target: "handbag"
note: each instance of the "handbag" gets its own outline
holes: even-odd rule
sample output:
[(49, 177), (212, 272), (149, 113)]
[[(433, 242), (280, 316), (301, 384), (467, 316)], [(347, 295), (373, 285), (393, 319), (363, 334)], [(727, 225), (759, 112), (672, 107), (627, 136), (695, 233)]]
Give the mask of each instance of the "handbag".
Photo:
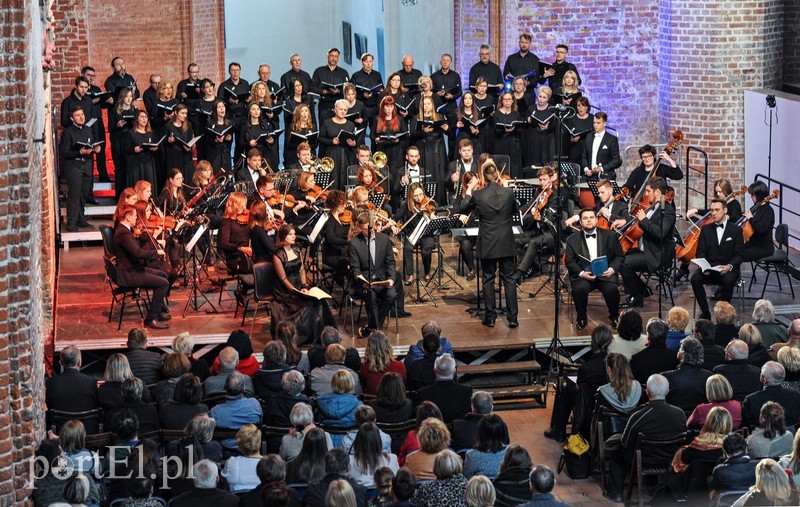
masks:
[(591, 467), (591, 455), (588, 442), (579, 434), (573, 434), (569, 438), (561, 455), (558, 467), (559, 474), (565, 469), (568, 476), (573, 480), (589, 478)]

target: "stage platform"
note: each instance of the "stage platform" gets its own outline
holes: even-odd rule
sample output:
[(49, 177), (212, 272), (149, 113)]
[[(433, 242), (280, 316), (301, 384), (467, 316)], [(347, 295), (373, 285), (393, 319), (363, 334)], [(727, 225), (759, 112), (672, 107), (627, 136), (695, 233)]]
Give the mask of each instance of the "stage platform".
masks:
[[(444, 268), (463, 288), (444, 277), (449, 290), (431, 289), (437, 306), (429, 302), (418, 303), (406, 301), (406, 309), (414, 316), (399, 320), (399, 333), (395, 333), (395, 319), (390, 319), (387, 335), (399, 355), (421, 338), (420, 328), (427, 320), (436, 320), (441, 323), (445, 335), (459, 352), (474, 351), (472, 365), (487, 360), (486, 351), (532, 347), (543, 351), (553, 334), (555, 307), (551, 284), (544, 287), (536, 298), (529, 297), (547, 278), (537, 277), (525, 282), (518, 291), (520, 313), (518, 329), (509, 329), (504, 318), (500, 315), (494, 328), (483, 327), (480, 317), (472, 317), (468, 310), (475, 306), (476, 281), (467, 282), (465, 278), (455, 274), (457, 259), (457, 245), (449, 239), (441, 241), (445, 251)], [(109, 323), (110, 292), (105, 277), (102, 260), (102, 247), (98, 245), (61, 250), (59, 258), (54, 340), (49, 350), (56, 352), (71, 344), (77, 345), (83, 350), (106, 350), (124, 348), (128, 329), (142, 323), (135, 305), (126, 309), (121, 330), (117, 330), (118, 308), (114, 309), (114, 318)], [(230, 292), (225, 294), (221, 304), (217, 305), (218, 293), (207, 293), (217, 313), (206, 313), (212, 308), (207, 304), (197, 311), (191, 309), (183, 316), (190, 290), (183, 288), (172, 292), (170, 329), (149, 331), (151, 346), (168, 348), (174, 336), (183, 331), (191, 333), (198, 345), (212, 346), (224, 342), (231, 331), (241, 328), (250, 333), (255, 350), (260, 353), (269, 338), (269, 318), (265, 310), (260, 310), (256, 322), (249, 314), (243, 327), (233, 315), (235, 303)], [(560, 305), (559, 332), (564, 342), (579, 349), (587, 342), (590, 331), (596, 324), (608, 324), (607, 310), (599, 293), (595, 292), (590, 297), (588, 327), (580, 332), (574, 328), (566, 303)], [(754, 302), (761, 296), (762, 271), (757, 282), (749, 292), (745, 283), (744, 313), (740, 322), (749, 322)], [(675, 305), (685, 306), (692, 313), (693, 301), (691, 287), (685, 283), (674, 289)], [(352, 334), (352, 330), (344, 331), (344, 318), (334, 309), (345, 345), (364, 348), (366, 340)], [(766, 293), (776, 306), (794, 304), (786, 283), (786, 276), (782, 275), (783, 291)], [(641, 310), (644, 321), (659, 314), (658, 299), (656, 295), (647, 299)], [(671, 304), (668, 298), (662, 300), (662, 312), (665, 319)], [(745, 265), (743, 275), (746, 282), (750, 280), (750, 266)], [(212, 287), (211, 280), (202, 280), (204, 290)], [(797, 280), (793, 280), (796, 290), (800, 291)], [(405, 288), (410, 293), (414, 286)], [(771, 285), (776, 279), (772, 274)]]

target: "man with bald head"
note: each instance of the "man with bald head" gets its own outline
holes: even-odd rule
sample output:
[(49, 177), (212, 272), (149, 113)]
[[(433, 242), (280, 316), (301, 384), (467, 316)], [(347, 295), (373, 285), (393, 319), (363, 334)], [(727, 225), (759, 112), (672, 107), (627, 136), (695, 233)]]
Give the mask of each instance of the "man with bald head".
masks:
[[(402, 59), (402, 67), (398, 72), (401, 78), (402, 85), (401, 90), (405, 93), (411, 92), (413, 94), (419, 93), (419, 88), (416, 86), (420, 77), (422, 77), (422, 72), (414, 67), (414, 58), (409, 54), (405, 54)], [(409, 85), (414, 85), (410, 87)]]
[(765, 402), (772, 401), (778, 403), (783, 407), (787, 426), (793, 426), (800, 422), (800, 393), (794, 390), (788, 389), (781, 386), (785, 378), (785, 367), (779, 363), (774, 361), (768, 361), (761, 367), (760, 382), (763, 388), (747, 396), (742, 403), (742, 426), (756, 427), (759, 423), (760, 411)]
[(761, 383), (760, 378), (761, 370), (756, 366), (749, 363), (749, 349), (747, 344), (743, 340), (734, 339), (729, 342), (725, 349), (725, 363), (716, 366), (712, 371), (716, 374), (721, 374), (728, 380), (732, 387), (733, 391), (733, 399), (742, 402), (746, 396), (761, 389)]
[[(204, 397), (225, 393), (225, 385), (229, 376), (234, 373), (239, 362), (239, 353), (233, 347), (227, 346), (220, 352), (219, 357), (220, 372), (206, 379), (203, 383)], [(244, 391), (251, 396), (254, 392), (252, 381), (250, 377), (245, 375), (243, 380), (244, 386)]]
[(787, 330), (788, 341), (784, 343), (775, 343), (770, 347), (769, 352), (773, 360), (777, 358), (777, 354), (780, 349), (787, 346), (791, 347), (800, 348), (800, 319), (794, 319), (791, 323)]

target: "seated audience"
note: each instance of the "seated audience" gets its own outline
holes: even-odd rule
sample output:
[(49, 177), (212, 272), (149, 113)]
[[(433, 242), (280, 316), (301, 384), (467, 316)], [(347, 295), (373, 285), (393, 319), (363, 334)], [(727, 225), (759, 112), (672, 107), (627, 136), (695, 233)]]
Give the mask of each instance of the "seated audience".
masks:
[(62, 505), (77, 506), (83, 506), (90, 502), (89, 498), (92, 493), (93, 480), (88, 475), (81, 473), (75, 473), (64, 481), (62, 492), (65, 504), (56, 503), (50, 504), (54, 506)]
[(458, 384), (455, 379), (456, 371), (456, 364), (454, 358), (449, 354), (437, 357), (434, 363), (434, 370), (436, 381), (432, 384), (418, 390), (416, 396), (417, 402), (430, 401), (436, 404), (440, 409), (445, 423), (450, 423), (456, 419), (463, 419), (470, 410), (470, 401), (472, 394), (472, 388), (466, 385)]
[(390, 372), (383, 376), (379, 384), (375, 399), (367, 401), (367, 405), (372, 407), (375, 410), (377, 422), (382, 423), (399, 423), (407, 421), (414, 417), (414, 406), (411, 400), (407, 398), (403, 377), (396, 373)]
[(596, 397), (596, 403), (611, 408), (616, 411), (625, 414), (629, 413), (638, 406), (643, 396), (643, 392), (640, 383), (634, 379), (627, 359), (623, 354), (609, 353), (605, 361), (609, 383), (599, 386)]
[(755, 469), (756, 478), (755, 485), (732, 505), (732, 507), (742, 507), (752, 505), (798, 505), (798, 492), (792, 487), (792, 483), (786, 471), (774, 460), (767, 458), (760, 460)]
[(374, 330), (369, 336), (366, 347), (364, 361), (360, 367), (360, 374), (363, 382), (364, 392), (374, 396), (377, 392), (379, 384), (384, 375), (391, 372), (398, 373), (405, 381), (406, 373), (406, 367), (402, 362), (394, 358), (393, 354), (393, 350), (386, 335), (381, 331)]
[(312, 428), (305, 436), (299, 453), (292, 460), (287, 463), (287, 482), (292, 483), (314, 483), (320, 481), (326, 473), (325, 464), (326, 456), (331, 448), (329, 445), (329, 436), (322, 430), (318, 428)]
[(162, 358), (159, 353), (147, 350), (147, 331), (142, 327), (135, 327), (129, 330), (127, 338), (127, 348), (124, 353), (128, 360), (131, 371), (135, 377), (140, 378), (146, 386), (154, 384), (160, 380), (162, 365)]
[(800, 393), (800, 349), (792, 347), (783, 347), (778, 351), (777, 360), (785, 369), (785, 376), (784, 381), (780, 386)]
[[(247, 424), (260, 425), (262, 418), (262, 407), (256, 398), (245, 398), (245, 381), (250, 379), (236, 370), (227, 377), (225, 384), (226, 401), (213, 407), (210, 412), (211, 417), (215, 420), (219, 428), (236, 431)], [(233, 450), (237, 448), (236, 439), (224, 439), (221, 443), (224, 449)]]
[(751, 460), (747, 452), (747, 444), (744, 436), (739, 433), (731, 433), (722, 440), (722, 461), (714, 467), (712, 474), (708, 481), (708, 485), (713, 495), (719, 492), (729, 490), (744, 490), (755, 484), (755, 474), (756, 462)]
[(800, 319), (794, 319), (786, 331), (787, 339), (786, 343), (776, 343), (771, 346), (769, 350), (770, 355), (773, 359), (777, 358), (777, 353), (779, 349), (787, 346), (796, 348), (800, 347)]
[(741, 411), (741, 403), (732, 399), (733, 391), (731, 385), (725, 377), (719, 374), (714, 374), (706, 380), (705, 386), (706, 396), (709, 402), (698, 405), (687, 420), (687, 428), (700, 428), (704, 426), (709, 413), (716, 407), (721, 407), (726, 409), (730, 415), (732, 420), (732, 427), (734, 430), (740, 427), (742, 418)]
[(373, 422), (366, 422), (359, 429), (352, 447), (353, 451), (350, 455), (350, 466), (348, 474), (354, 481), (363, 486), (369, 488), (374, 488), (374, 473), (378, 468), (387, 467), (395, 473), (399, 468), (396, 455), (386, 451), (381, 436), (381, 432)]
[(608, 349), (608, 353), (618, 353), (624, 355), (629, 361), (632, 356), (645, 348), (647, 343), (646, 336), (642, 335), (643, 327), (642, 317), (639, 312), (634, 308), (621, 311), (617, 328), (617, 336), (614, 337)]
[(738, 339), (734, 339), (729, 342), (725, 350), (725, 360), (726, 362), (714, 368), (713, 372), (724, 376), (729, 382), (733, 391), (733, 399), (742, 402), (747, 395), (761, 389), (760, 374), (760, 368), (750, 364), (748, 358), (749, 354), (749, 350), (746, 343)]
[[(487, 415), (491, 413), (493, 409), (493, 398), (491, 394), (485, 391), (476, 391), (472, 394), (470, 405), (472, 410), (462, 419), (457, 419), (452, 422), (451, 427), (451, 448), (459, 452), (463, 449), (469, 449), (475, 444), (475, 438), (479, 422)], [(507, 439), (503, 444), (508, 444)]]
[(725, 348), (717, 345), (714, 338), (715, 328), (714, 324), (710, 320), (704, 319), (697, 319), (694, 325), (694, 338), (698, 340), (702, 344), (704, 352), (704, 361), (702, 365), (703, 369), (710, 371), (717, 366), (721, 364), (725, 361)]
[(356, 507), (366, 507), (368, 494), (366, 488), (358, 484), (349, 477), (347, 475), (349, 471), (349, 458), (346, 452), (341, 449), (335, 448), (327, 453), (324, 458), (324, 465), (325, 475), (318, 481), (309, 485), (304, 498), (305, 505), (310, 506), (321, 506), (326, 505), (326, 498), (330, 484), (336, 481), (342, 480), (347, 482), (355, 493), (356, 503)]
[(508, 434), (508, 429), (502, 418), (495, 414), (488, 414), (479, 422), (473, 447), (466, 452), (464, 462), (464, 475), (468, 478), (478, 475), (482, 475), (493, 478), (497, 476), (507, 448)]
[[(459, 506), (466, 507), (465, 496), (467, 480), (463, 474), (463, 469), (460, 457), (455, 452), (445, 449), (438, 452), (433, 456), (431, 481), (420, 484), (413, 498), (413, 502), (416, 507), (437, 507), (445, 505), (455, 507)], [(417, 473), (418, 479), (422, 477)]]
[(181, 376), (176, 385), (171, 402), (163, 404), (159, 410), (159, 417), (162, 429), (175, 430), (183, 429), (190, 420), (199, 413), (207, 413), (209, 409), (206, 405), (201, 403), (203, 389), (199, 377), (193, 376), (190, 372)]
[(791, 452), (793, 448), (793, 434), (786, 430), (786, 423), (784, 411), (780, 404), (771, 401), (765, 403), (760, 410), (759, 427), (747, 437), (748, 450), (751, 457), (755, 459), (766, 458), (777, 458)]
[(298, 342), (297, 332), (293, 322), (286, 320), (278, 323), (276, 330), (276, 339), (282, 343), (286, 349), (286, 363), (299, 371), (305, 375), (310, 372), (310, 364), (307, 354), (303, 353), (297, 344)]
[(392, 492), (392, 481), (397, 470), (394, 471), (387, 467), (380, 467), (375, 470), (373, 477), (374, 489), (377, 495), (369, 499), (369, 507), (388, 507), (394, 504), (395, 498)]
[[(311, 406), (303, 402), (296, 403), (291, 411), (290, 418), (291, 426), (288, 434), (283, 436), (280, 445), (280, 455), (282, 459), (288, 463), (296, 457), (300, 452), (303, 446), (303, 442), (306, 436), (309, 432), (317, 427), (314, 423), (314, 416)], [(329, 434), (323, 431), (326, 442), (327, 449), (333, 449), (333, 444)]]
[(436, 335), (439, 339), (438, 355), (446, 353), (453, 354), (453, 349), (451, 344), (446, 337), (441, 336), (442, 332), (442, 326), (436, 321), (427, 321), (420, 329), (420, 333), (423, 338), (417, 341), (417, 343), (410, 346), (403, 362), (408, 370), (411, 364), (425, 355), (424, 346), (424, 336), (431, 334)]
[(678, 449), (672, 461), (671, 470), (668, 476), (668, 486), (675, 498), (680, 499), (688, 499), (689, 495), (700, 490), (705, 491), (707, 486), (707, 478), (713, 469), (713, 464), (719, 461), (722, 457), (722, 444), (725, 437), (732, 431), (732, 421), (730, 415), (724, 407), (713, 407), (710, 412), (698, 436), (694, 437), (690, 443)]
[[(355, 420), (357, 428), (348, 432), (339, 443), (339, 447), (344, 448), (351, 456), (353, 453), (353, 445), (357, 436), (358, 431), (367, 423), (377, 423), (376, 414), (374, 410), (369, 405), (360, 405), (355, 412)], [(383, 452), (392, 452), (391, 447), (391, 437), (383, 431), (379, 429), (379, 433), (381, 440), (381, 447)]]
[(739, 331), (738, 338), (743, 341), (748, 345), (749, 352), (748, 359), (750, 363), (758, 367), (760, 367), (772, 358), (769, 353), (764, 347), (761, 342), (761, 335), (757, 328), (752, 324), (748, 323), (743, 325)]
[[(97, 389), (98, 402), (100, 407), (107, 411), (118, 407), (122, 402), (122, 384), (126, 379), (135, 378), (131, 371), (127, 357), (123, 354), (119, 353), (115, 353), (108, 357), (104, 374), (104, 382), (99, 385)], [(153, 402), (149, 389), (145, 389), (142, 394), (142, 399), (148, 403)], [(106, 415), (109, 421), (108, 414)]]
[(256, 372), (252, 378), (255, 394), (262, 399), (267, 399), (282, 390), (281, 385), (281, 381), (284, 374), (294, 368), (287, 363), (287, 350), (281, 341), (269, 341), (265, 347), (263, 353), (263, 361), (262, 368)]
[(202, 381), (210, 376), (210, 369), (208, 364), (204, 358), (197, 358), (193, 357), (194, 339), (188, 332), (182, 332), (173, 339), (172, 347), (174, 352), (181, 353), (188, 358), (190, 365), (190, 372)]
[(768, 350), (774, 345), (780, 343), (785, 343), (787, 340), (787, 335), (786, 328), (775, 321), (775, 309), (771, 301), (765, 299), (761, 299), (755, 302), (752, 314), (754, 321), (753, 323), (760, 333), (762, 340), (762, 345)]
[(196, 507), (199, 505), (213, 505), (216, 507), (237, 507), (239, 504), (239, 498), (235, 495), (219, 488), (219, 470), (217, 464), (207, 459), (203, 459), (193, 465), (192, 469), (193, 485), (193, 489), (174, 497), (170, 503), (170, 507)]
[[(97, 382), (94, 377), (81, 373), (80, 368), (82, 363), (80, 350), (72, 344), (61, 350), (60, 359), (62, 367), (62, 372), (47, 379), (45, 385), (45, 401), (48, 409), (52, 409), (73, 412), (89, 411), (98, 407), (98, 395)], [(87, 421), (86, 431), (91, 434), (98, 432), (98, 427), (95, 421)]]
[(434, 469), (434, 463), (437, 453), (448, 448), (450, 443), (450, 433), (446, 426), (441, 420), (431, 417), (423, 421), (417, 435), (420, 447), (418, 451), (412, 453), (406, 457), (405, 466), (416, 475), (419, 480), (430, 480), (435, 478)]
[(735, 323), (736, 321), (736, 310), (734, 306), (728, 302), (724, 301), (719, 301), (714, 305), (713, 315), (713, 319), (716, 324), (714, 331), (714, 340), (718, 346), (725, 347), (730, 340), (739, 337), (739, 330)]
[(785, 412), (785, 419), (788, 425), (795, 426), (800, 418), (800, 393), (781, 386), (785, 377), (785, 371), (782, 365), (773, 361), (768, 361), (761, 369), (760, 381), (763, 387), (760, 391), (753, 392), (745, 398), (742, 404), (743, 425), (752, 427), (758, 424), (762, 407), (766, 402), (771, 401), (779, 403)]
[[(325, 355), (328, 346), (335, 343), (340, 345), (341, 339), (339, 330), (331, 326), (326, 326), (321, 333), (319, 341), (314, 342), (308, 351), (309, 370), (312, 371), (316, 368), (323, 366), (328, 362)], [(353, 347), (347, 347), (343, 364), (354, 371), (360, 370), (361, 359), (357, 349)]]
[(556, 482), (555, 475), (551, 469), (544, 465), (538, 465), (532, 469), (530, 476), (530, 488), (532, 495), (531, 500), (522, 507), (568, 507), (569, 504), (564, 503), (557, 500), (552, 493)]
[(326, 507), (357, 507), (357, 502), (355, 492), (350, 484), (346, 480), (340, 479), (330, 483), (329, 487), (324, 499)]
[[(220, 353), (214, 364), (218, 364), (218, 372), (209, 377), (203, 381), (203, 396), (206, 397), (225, 394), (225, 384), (227, 379), (233, 372), (238, 371), (239, 354), (235, 348), (227, 346)], [(255, 394), (250, 376), (245, 375), (244, 382), (244, 391), (250, 395)]]
[(702, 344), (695, 338), (686, 338), (681, 343), (677, 356), (680, 363), (677, 369), (662, 373), (669, 383), (669, 393), (666, 399), (667, 403), (677, 406), (687, 413), (691, 413), (699, 404), (708, 402), (705, 390), (706, 380), (713, 374), (701, 367), (704, 361), (704, 350)]
[[(262, 507), (265, 505), (282, 505), (292, 507), (299, 507), (301, 502), (296, 491), (288, 486), (286, 482), (286, 463), (277, 454), (270, 454), (261, 458), (256, 466), (256, 473), (259, 480), (259, 485), (252, 491), (244, 495), (240, 496), (240, 507)], [(271, 496), (271, 493), (277, 495), (285, 494), (286, 498), (282, 503), (269, 504), (265, 499)]]
[(392, 480), (392, 493), (395, 499), (395, 503), (391, 507), (415, 507), (411, 501), (415, 493), (418, 486), (418, 481), (415, 475), (406, 468), (402, 467), (398, 471)]
[(440, 351), (441, 345), (439, 336), (434, 333), (429, 333), (423, 336), (422, 348), (424, 353), (423, 356), (407, 365), (406, 386), (409, 392), (415, 392), (422, 388), (433, 384), (436, 380), (435, 373), (435, 363)]
[(145, 387), (140, 379), (133, 377), (123, 382), (121, 394), (122, 398), (122, 402), (117, 408), (106, 413), (106, 417), (109, 427), (113, 427), (114, 420), (119, 412), (124, 409), (129, 409), (135, 413), (139, 421), (139, 431), (142, 433), (147, 433), (161, 429), (160, 418), (155, 404), (151, 403), (146, 403), (142, 400), (143, 394), (146, 390)]
[(791, 453), (782, 456), (779, 461), (780, 465), (791, 472), (792, 479), (796, 487), (800, 486), (800, 428), (795, 433), (792, 445)]
[(256, 468), (261, 458), (260, 450), (261, 444), (261, 430), (253, 424), (246, 424), (237, 431), (236, 439), (239, 455), (228, 458), (221, 475), (227, 480), (230, 491), (235, 494), (251, 491), (259, 485), (260, 481), (256, 473)]
[[(336, 372), (331, 379), (331, 386), (332, 392), (319, 395), (316, 399), (318, 414), (318, 419), (321, 424), (337, 428), (351, 428), (356, 426), (355, 413), (361, 402), (354, 392), (354, 373), (345, 369)], [(333, 438), (334, 447), (338, 445), (343, 436), (336, 434)]]
[(668, 321), (669, 331), (667, 336), (666, 345), (667, 348), (677, 351), (681, 340), (690, 335), (686, 331), (690, 319), (689, 312), (685, 309), (678, 306), (670, 308), (668, 315)]
[(295, 370), (291, 370), (284, 373), (281, 379), (281, 392), (274, 394), (265, 400), (267, 413), (265, 413), (265, 421), (268, 425), (282, 427), (291, 427), (290, 416), (292, 408), (299, 402), (307, 403), (311, 400), (302, 392), (305, 388), (305, 379), (299, 371)]
[(172, 400), (174, 391), (178, 380), (182, 375), (191, 371), (191, 365), (187, 357), (180, 353), (175, 352), (164, 355), (162, 374), (164, 379), (156, 383), (152, 388), (151, 393), (154, 401), (160, 404), (166, 403)]
[(490, 479), (482, 475), (478, 475), (471, 478), (467, 483), (465, 494), (465, 500), (467, 507), (494, 507), (496, 500), (496, 496), (494, 487)]
[(313, 368), (308, 377), (308, 384), (312, 393), (316, 396), (332, 393), (332, 387), (331, 380), (337, 372), (343, 370), (349, 373), (353, 381), (353, 390), (354, 394), (360, 396), (363, 392), (358, 373), (345, 365), (346, 353), (345, 347), (339, 343), (333, 343), (326, 348), (325, 353), (326, 363), (322, 366)]
[[(252, 345), (250, 337), (244, 330), (235, 330), (229, 336), (226, 342), (226, 346), (235, 349), (238, 354), (238, 360), (235, 369), (248, 377), (252, 377), (259, 369), (259, 364), (253, 353)], [(221, 372), (224, 368), (220, 361), (219, 355), (214, 361), (210, 369), (211, 374), (215, 375)]]
[(434, 418), (442, 420), (442, 415), (438, 407), (433, 402), (424, 402), (416, 407), (416, 424), (415, 429), (409, 431), (405, 438), (398, 454), (399, 465), (403, 466), (407, 456), (419, 450), (420, 446), (418, 438), (418, 433), (422, 425), (423, 421), (429, 418)]
[[(63, 455), (61, 446), (58, 438), (46, 438), (40, 442), (36, 452), (36, 458), (33, 462), (31, 473), (34, 479), (33, 488), (31, 495), (36, 506), (47, 506), (60, 502), (68, 502), (64, 490), (64, 478), (57, 475), (55, 469), (43, 465), (57, 462), (58, 458)], [(98, 506), (100, 502), (100, 494), (96, 484), (87, 477), (75, 470), (75, 472), (89, 479), (89, 485), (81, 484), (82, 488), (87, 485), (89, 490), (87, 503)]]
[(531, 499), (532, 493), (529, 486), (529, 475), (533, 466), (532, 460), (526, 449), (518, 444), (511, 444), (507, 449), (499, 468), (499, 473), (493, 481), (496, 495), (495, 505), (499, 507), (511, 507), (525, 503)]
[(75, 472), (92, 475), (101, 473), (100, 456), (96, 453), (85, 448), (85, 439), (86, 435), (83, 423), (78, 420), (71, 420), (64, 423), (59, 432), (58, 436), (63, 454), (69, 458)]
[(182, 447), (191, 444), (196, 448), (195, 452), (199, 451), (200, 459), (208, 459), (216, 463), (221, 463), (223, 459), (222, 448), (219, 442), (213, 440), (214, 431), (217, 425), (215, 420), (206, 413), (201, 413), (194, 416), (185, 426), (184, 431), (186, 436), (179, 440), (169, 442), (166, 447), (167, 456), (178, 456)]
[(679, 363), (676, 354), (666, 348), (666, 341), (669, 329), (667, 323), (659, 319), (651, 319), (648, 323), (646, 327), (648, 346), (643, 350), (632, 357), (630, 363), (631, 369), (635, 378), (643, 386), (652, 374), (657, 374), (674, 369)]

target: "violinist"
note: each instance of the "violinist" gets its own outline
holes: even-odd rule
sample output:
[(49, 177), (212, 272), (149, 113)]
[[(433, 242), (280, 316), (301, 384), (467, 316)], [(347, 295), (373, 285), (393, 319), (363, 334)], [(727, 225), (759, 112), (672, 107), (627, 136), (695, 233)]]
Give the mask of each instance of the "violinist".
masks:
[(628, 188), (631, 196), (635, 196), (640, 190), (645, 182), (651, 175), (652, 171), (656, 168), (656, 161), (660, 162), (654, 175), (653, 176), (657, 175), (669, 180), (681, 180), (683, 177), (683, 173), (677, 164), (671, 157), (667, 151), (663, 151), (656, 156), (656, 152), (655, 148), (648, 144), (641, 147), (638, 151), (642, 163), (636, 167), (630, 174), (624, 185), (625, 188)]
[(700, 318), (710, 320), (710, 312), (704, 286), (706, 284), (720, 284), (720, 300), (730, 302), (735, 285), (740, 275), (739, 268), (743, 259), (744, 243), (742, 229), (727, 217), (727, 205), (723, 199), (713, 199), (710, 210), (713, 222), (702, 227), (697, 246), (697, 258), (703, 258), (711, 265), (712, 269), (705, 271), (698, 268), (691, 277), (691, 283), (696, 300), (701, 312)]
[[(297, 203), (293, 209), (296, 214), (296, 218), (289, 221), (300, 227), (306, 224), (306, 227), (301, 232), (306, 235), (309, 231), (305, 231), (313, 225), (307, 223), (316, 211), (316, 207), (315, 203), (319, 199), (321, 204), (324, 200), (325, 194), (320, 195), (321, 187), (317, 186), (315, 182), (314, 173), (308, 172), (301, 173), (297, 180), (295, 189), (289, 191), (289, 194), (294, 197)], [(303, 202), (303, 206), (299, 205)]]
[(386, 195), (388, 201), (388, 195), (380, 182), (379, 184), (380, 176), (375, 166), (368, 162), (368, 163), (359, 167), (357, 175), (357, 185), (366, 188), (370, 195), (375, 194), (382, 194)]
[[(613, 184), (609, 179), (601, 179), (596, 185), (600, 199), (596, 206), (596, 216), (599, 224), (601, 219), (611, 227), (615, 229), (624, 226), (629, 217), (628, 208), (626, 203), (620, 200), (615, 200)], [(576, 214), (566, 220), (565, 225), (571, 227), (580, 222), (579, 214)], [(609, 228), (598, 225), (598, 227), (605, 229)]]
[(768, 202), (760, 205), (770, 194), (769, 189), (764, 181), (756, 181), (748, 186), (748, 191), (754, 204), (744, 215), (753, 229), (753, 234), (745, 245), (743, 259), (747, 262), (756, 261), (773, 254), (774, 250), (773, 235), (772, 233), (775, 221), (774, 210)]
[(650, 207), (640, 210), (630, 219), (643, 231), (637, 246), (628, 251), (620, 271), (625, 289), (629, 296), (620, 306), (625, 308), (643, 306), (643, 297), (646, 286), (639, 276), (639, 272), (655, 272), (672, 261), (672, 257), (675, 253), (675, 246), (672, 233), (675, 225), (675, 210), (673, 206), (662, 204), (667, 188), (666, 180), (659, 176), (654, 176), (646, 184), (645, 193), (648, 200), (652, 203)]
[[(723, 178), (715, 181), (713, 185), (714, 193), (714, 199), (722, 199), (724, 200), (733, 194), (732, 186), (729, 180)], [(728, 220), (735, 223), (743, 216), (741, 204), (738, 199), (734, 198), (726, 202), (727, 206), (727, 210)], [(711, 210), (700, 210), (696, 208), (692, 208), (686, 211), (686, 219), (694, 219), (695, 216), (702, 217)]]
[(323, 246), (323, 265), (332, 269), (334, 281), (342, 287), (348, 270), (348, 233), (351, 228), (354, 212), (352, 208), (346, 209), (347, 202), (344, 192), (337, 190), (332, 190), (327, 197), (326, 206), (330, 211), (330, 218), (325, 224), (323, 232), (324, 241)]
[(149, 203), (144, 201), (137, 201), (134, 206), (137, 213), (137, 218), (136, 223), (132, 231), (141, 248), (148, 250), (161, 250), (165, 252), (167, 256), (145, 261), (146, 266), (162, 271), (167, 274), (171, 286), (177, 278), (177, 272), (171, 267), (177, 264), (174, 264), (171, 257), (178, 257), (170, 253), (166, 241), (164, 234), (164, 221), (157, 221), (157, 215), (154, 215)]
[(250, 237), (252, 252), (252, 263), (268, 262), (272, 262), (272, 257), (277, 252), (277, 247), (274, 240), (275, 230), (275, 221), (270, 219), (268, 215), (266, 202), (261, 201), (256, 201), (249, 207), (249, 219)]
[[(295, 205), (294, 209), (290, 208), (282, 209), (283, 196), (276, 192), (274, 180), (269, 174), (258, 178), (256, 182), (257, 195), (266, 206), (266, 212), (270, 221), (280, 224), (283, 221), (294, 222), (296, 218), (295, 209), (301, 208), (305, 206), (305, 202), (300, 202)], [(267, 232), (271, 234), (275, 232), (271, 230)]]
[[(369, 199), (370, 193), (365, 187), (359, 186), (354, 188), (351, 194), (351, 199), (353, 207), (357, 213), (363, 211), (376, 212), (376, 207)], [(383, 232), (395, 225), (395, 221), (389, 217), (391, 217), (388, 206), (386, 204), (378, 211), (380, 216), (376, 215), (376, 219), (374, 222), (374, 226), (377, 231)]]
[[(465, 236), (459, 240), (459, 251), (461, 256), (468, 271), (466, 277), (467, 281), (472, 281), (475, 277), (475, 266), (473, 250), (476, 244), (477, 238)], [(452, 210), (461, 210), (461, 205), (466, 196), (467, 189), (470, 183), (473, 179), (477, 179), (477, 174), (471, 171), (467, 171), (463, 173), (460, 191), (452, 202)], [(470, 215), (459, 214), (458, 217), (464, 227), (472, 227), (475, 221)]]
[(477, 169), (477, 165), (473, 159), (474, 148), (471, 140), (467, 138), (461, 138), (458, 144), (458, 149), (459, 157), (455, 160), (449, 163), (447, 177), (445, 181), (445, 186), (449, 203), (453, 205), (454, 209), (458, 209), (454, 204), (457, 200), (460, 201), (463, 196), (458, 197), (459, 184), (466, 173)]
[(138, 180), (133, 186), (134, 191), (135, 191), (138, 198), (137, 200), (141, 200), (149, 202), (152, 196), (152, 185), (150, 181), (146, 180)]
[[(423, 215), (430, 215), (435, 207), (433, 200), (426, 195), (423, 186), (419, 183), (411, 183), (408, 188), (406, 201), (402, 203), (393, 219), (398, 223), (402, 222), (402, 230), (404, 234), (403, 245), (403, 270), (406, 285), (410, 285), (414, 280), (414, 246), (409, 242), (409, 238), (417, 226)], [(435, 244), (434, 238), (430, 236), (423, 236), (419, 241), (421, 251), (425, 281), (428, 282), (431, 278), (432, 251)]]
[(559, 203), (566, 211), (566, 206), (569, 195), (567, 189), (560, 187), (557, 175), (552, 165), (542, 166), (538, 171), (538, 176), (541, 190), (537, 196), (522, 208), (526, 213), (522, 220), (522, 229), (527, 233), (522, 237), (516, 240), (519, 247), (525, 247), (525, 253), (517, 266), (515, 276), (517, 283), (521, 283), (523, 279), (527, 278), (540, 271), (540, 259), (543, 252), (547, 249), (553, 250), (555, 243), (555, 228), (563, 219), (556, 216)]
[(114, 224), (116, 225), (121, 217), (121, 213), (122, 209), (126, 206), (134, 206), (139, 199), (136, 192), (133, 188), (126, 188), (122, 190), (122, 191), (116, 208), (113, 217)]
[(252, 250), (249, 245), (250, 240), (249, 219), (242, 219), (246, 208), (247, 198), (243, 193), (234, 192), (229, 195), (218, 237), (218, 250), (225, 260), (229, 274), (234, 275), (247, 272), (249, 265), (248, 257), (252, 256)]
[(162, 191), (158, 196), (155, 203), (159, 210), (163, 210), (166, 203), (166, 213), (175, 216), (182, 210), (186, 202), (184, 191), (184, 178), (181, 170), (177, 168), (169, 169), (167, 180)]

